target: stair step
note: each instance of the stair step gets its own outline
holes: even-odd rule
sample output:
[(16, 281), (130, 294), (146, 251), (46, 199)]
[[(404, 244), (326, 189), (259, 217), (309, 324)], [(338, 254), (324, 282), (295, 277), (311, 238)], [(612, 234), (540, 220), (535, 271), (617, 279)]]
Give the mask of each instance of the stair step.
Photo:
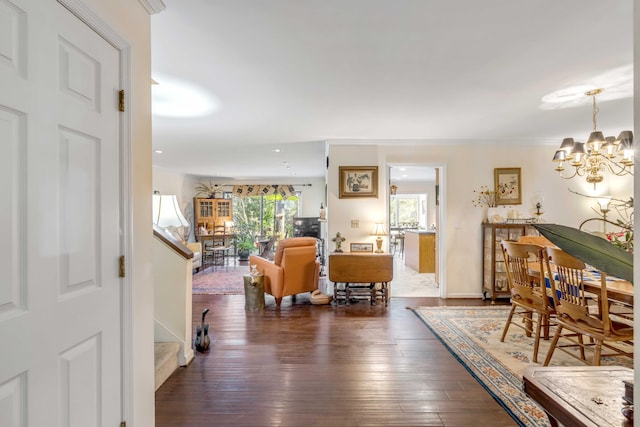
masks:
[(156, 342), (154, 351), (155, 355), (155, 390), (157, 390), (171, 375), (179, 366), (178, 355), (180, 348), (180, 344), (173, 342)]

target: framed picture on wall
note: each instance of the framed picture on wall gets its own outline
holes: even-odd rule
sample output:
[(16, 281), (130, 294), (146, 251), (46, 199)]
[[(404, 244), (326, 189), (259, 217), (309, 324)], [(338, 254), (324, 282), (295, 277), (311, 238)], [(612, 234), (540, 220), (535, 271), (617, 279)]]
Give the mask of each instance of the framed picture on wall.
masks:
[(494, 168), (494, 179), (497, 205), (515, 205), (522, 204), (521, 175), (521, 168)]
[(378, 166), (339, 166), (339, 198), (378, 198)]

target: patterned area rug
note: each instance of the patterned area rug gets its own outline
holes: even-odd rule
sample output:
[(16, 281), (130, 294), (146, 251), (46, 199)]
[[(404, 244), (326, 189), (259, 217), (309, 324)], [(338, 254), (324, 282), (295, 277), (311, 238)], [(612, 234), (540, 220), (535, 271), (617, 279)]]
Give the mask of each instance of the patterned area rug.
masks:
[[(482, 384), (514, 419), (519, 424), (525, 426), (550, 426), (545, 413), (522, 391), (522, 376), (525, 369), (531, 362), (533, 338), (526, 337), (522, 329), (511, 326), (504, 343), (499, 342), (510, 306), (487, 306), (485, 307), (417, 307), (412, 310), (476, 379)], [(555, 351), (550, 366), (582, 366), (581, 362), (560, 351)], [(537, 365), (541, 366), (547, 353), (549, 341), (541, 340)], [(602, 360), (603, 365), (621, 364), (626, 358)], [(630, 362), (623, 366), (633, 367)]]
[(249, 265), (242, 266), (226, 266), (210, 267), (197, 273), (192, 276), (192, 288), (193, 294), (224, 294), (228, 295), (235, 294), (244, 294), (244, 287), (243, 276), (249, 274)]

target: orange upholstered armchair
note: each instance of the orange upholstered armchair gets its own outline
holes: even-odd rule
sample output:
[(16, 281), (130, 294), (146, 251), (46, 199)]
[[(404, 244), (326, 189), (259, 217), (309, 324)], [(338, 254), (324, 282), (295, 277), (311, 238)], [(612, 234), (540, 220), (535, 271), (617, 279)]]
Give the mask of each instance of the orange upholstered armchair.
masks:
[(250, 265), (256, 265), (258, 271), (264, 275), (264, 284), (265, 292), (275, 297), (276, 305), (280, 306), (283, 297), (316, 290), (318, 286), (319, 268), (319, 263), (316, 258), (316, 239), (312, 237), (294, 237), (279, 241), (273, 262), (257, 256), (250, 256)]

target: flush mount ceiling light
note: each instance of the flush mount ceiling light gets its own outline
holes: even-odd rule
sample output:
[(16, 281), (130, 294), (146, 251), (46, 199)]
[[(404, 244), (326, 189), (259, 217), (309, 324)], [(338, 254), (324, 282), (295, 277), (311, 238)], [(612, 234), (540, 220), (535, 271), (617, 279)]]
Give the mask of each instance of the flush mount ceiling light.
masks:
[(589, 101), (584, 97), (584, 93), (595, 88), (604, 87), (608, 89), (598, 97), (600, 101), (608, 101), (629, 98), (633, 98), (633, 64), (624, 66), (606, 71), (597, 75), (588, 77), (585, 81), (553, 92), (543, 96), (541, 100), (540, 109), (545, 110), (552, 110), (580, 107)]
[[(560, 147), (555, 153), (552, 161), (557, 163), (556, 171), (565, 179), (570, 179), (579, 176), (585, 176), (586, 181), (593, 184), (595, 189), (598, 183), (602, 182), (604, 178), (604, 173), (610, 173), (616, 175), (633, 175), (633, 133), (629, 130), (621, 131), (617, 138), (610, 136), (605, 138), (602, 132), (597, 130), (597, 114), (599, 110), (596, 105), (596, 95), (602, 93), (604, 89), (600, 88), (585, 92), (586, 96), (592, 97), (592, 103), (593, 107), (592, 114), (593, 129), (586, 143), (576, 141), (572, 138), (564, 138)], [(565, 161), (574, 168), (573, 173), (569, 176), (563, 175)]]

